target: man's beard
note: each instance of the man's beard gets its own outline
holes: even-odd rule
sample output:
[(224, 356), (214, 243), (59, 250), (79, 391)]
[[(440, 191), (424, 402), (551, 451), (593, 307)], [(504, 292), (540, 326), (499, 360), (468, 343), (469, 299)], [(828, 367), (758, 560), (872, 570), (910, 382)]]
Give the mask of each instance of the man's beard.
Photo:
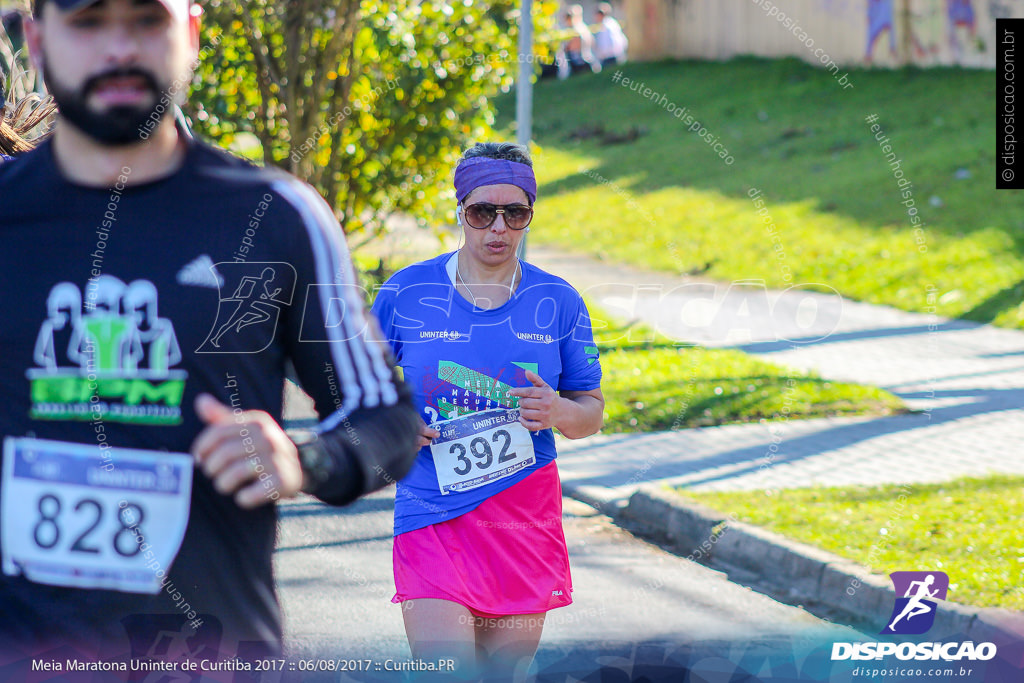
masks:
[[(165, 102), (161, 113), (157, 111), (161, 106), (160, 93), (168, 90), (161, 88), (152, 74), (136, 67), (114, 69), (88, 79), (78, 91), (65, 87), (55, 78), (44, 61), (43, 73), (46, 84), (58, 107), (61, 116), (87, 136), (104, 146), (125, 146), (139, 143), (148, 137), (147, 133), (172, 109)], [(88, 108), (88, 97), (104, 80), (113, 77), (133, 77), (143, 79), (147, 88), (154, 94), (151, 105), (141, 106), (118, 105), (101, 112)], [(153, 123), (146, 124), (152, 117)]]

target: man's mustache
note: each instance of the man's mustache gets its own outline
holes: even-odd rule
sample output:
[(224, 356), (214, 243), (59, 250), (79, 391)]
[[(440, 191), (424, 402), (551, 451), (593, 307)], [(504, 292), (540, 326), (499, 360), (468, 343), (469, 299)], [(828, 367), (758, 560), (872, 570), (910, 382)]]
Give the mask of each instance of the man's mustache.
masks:
[(154, 75), (148, 71), (137, 67), (124, 67), (109, 70), (100, 74), (90, 77), (85, 83), (82, 88), (83, 96), (87, 97), (104, 84), (106, 80), (121, 78), (136, 78), (141, 79), (144, 83), (146, 88), (155, 94), (159, 91), (159, 86)]

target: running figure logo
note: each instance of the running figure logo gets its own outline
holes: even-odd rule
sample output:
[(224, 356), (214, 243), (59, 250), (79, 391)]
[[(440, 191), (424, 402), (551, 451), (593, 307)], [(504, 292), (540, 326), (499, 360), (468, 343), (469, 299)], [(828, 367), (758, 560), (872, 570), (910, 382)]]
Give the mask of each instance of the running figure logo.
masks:
[(913, 635), (925, 633), (933, 626), (937, 605), (936, 600), (946, 600), (950, 578), (943, 572), (899, 571), (890, 574), (897, 594), (904, 597), (897, 597), (888, 625), (880, 634), (892, 634)]
[(221, 289), (217, 317), (205, 341), (197, 349), (196, 353), (257, 353), (269, 347), (274, 339), (282, 308), (291, 304), (296, 278), (295, 270), (290, 264), (277, 262), (250, 263), (240, 262), (224, 262), (216, 264), (217, 269), (223, 276), (225, 285)]

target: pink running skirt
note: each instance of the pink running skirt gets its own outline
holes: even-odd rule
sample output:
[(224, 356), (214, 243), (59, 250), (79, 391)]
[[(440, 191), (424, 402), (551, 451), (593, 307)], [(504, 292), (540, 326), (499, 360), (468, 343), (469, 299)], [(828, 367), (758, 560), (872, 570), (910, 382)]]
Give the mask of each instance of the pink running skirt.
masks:
[(515, 485), (487, 499), (473, 511), (450, 520), (398, 535), (394, 539), (393, 558), (396, 592), (391, 602), (428, 598), (448, 600), (466, 606), (474, 616), (487, 618), (509, 615), (539, 613), (570, 604), (572, 587), (567, 550), (561, 521), (562, 497), (556, 462), (551, 462)]

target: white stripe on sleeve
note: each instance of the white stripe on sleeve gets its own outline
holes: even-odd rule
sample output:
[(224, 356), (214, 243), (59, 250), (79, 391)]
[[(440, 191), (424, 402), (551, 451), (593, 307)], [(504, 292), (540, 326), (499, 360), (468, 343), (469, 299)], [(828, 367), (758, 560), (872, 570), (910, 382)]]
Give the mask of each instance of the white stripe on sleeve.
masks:
[[(331, 298), (343, 300), (346, 310), (342, 318), (343, 330), (336, 326), (327, 327), (328, 342), (331, 356), (339, 373), (344, 402), (339, 412), (350, 413), (362, 404), (372, 408), (383, 402), (389, 405), (397, 402), (397, 391), (391, 380), (390, 370), (380, 349), (366, 342), (357, 324), (364, 322), (363, 303), (354, 286), (358, 284), (349, 260), (347, 248), (337, 222), (327, 204), (314, 189), (297, 179), (274, 181), (272, 188), (293, 205), (299, 213), (307, 230), (316, 268), (315, 281), (324, 321), (329, 321)], [(329, 429), (328, 420), (334, 424), (341, 419), (335, 413), (321, 424), (321, 429)], [(385, 376), (379, 372), (378, 362), (389, 372)]]

